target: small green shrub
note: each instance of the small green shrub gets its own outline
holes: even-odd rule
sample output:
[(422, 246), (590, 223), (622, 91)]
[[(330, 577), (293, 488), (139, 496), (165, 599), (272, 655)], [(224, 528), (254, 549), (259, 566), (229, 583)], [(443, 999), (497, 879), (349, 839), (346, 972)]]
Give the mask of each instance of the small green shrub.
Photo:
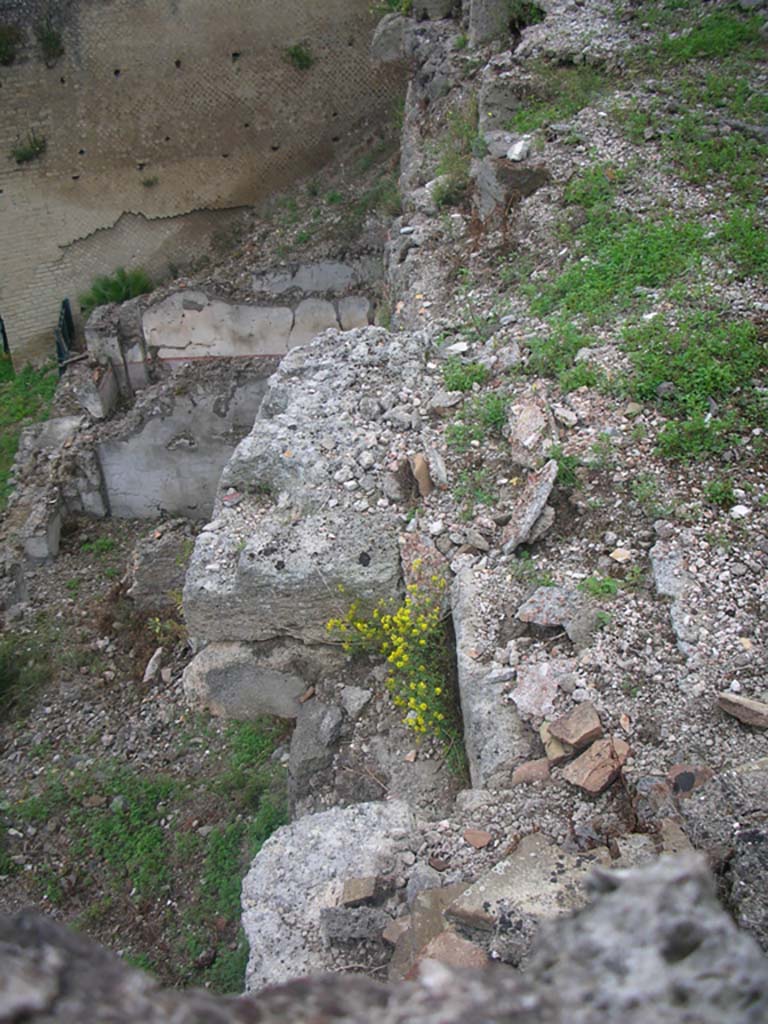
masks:
[(309, 70), (315, 62), (315, 58), (312, 54), (308, 44), (304, 42), (300, 42), (288, 47), (285, 52), (286, 60), (294, 66), (298, 70), (303, 72)]
[(413, 0), (377, 0), (373, 4), (371, 8), (372, 13), (383, 15), (390, 13), (400, 13), (406, 15), (411, 15), (413, 7)]
[(0, 65), (7, 66), (11, 65), (14, 61), (17, 55), (18, 50), (23, 40), (23, 34), (21, 29), (16, 25), (4, 23), (0, 25)]
[(628, 174), (627, 170), (610, 164), (595, 164), (588, 168), (566, 185), (564, 196), (566, 203), (583, 206), (586, 210), (592, 210), (596, 207), (606, 206), (612, 201), (618, 186), (627, 180)]
[(14, 374), (10, 360), (2, 359), (3, 374), (12, 374), (0, 380), (0, 512), (4, 507), (10, 492), (9, 475), (17, 450), (20, 433), (24, 426), (33, 422), (46, 419), (58, 381), (58, 374), (54, 366), (48, 365), (37, 368), (27, 365), (18, 374)]
[(474, 514), (476, 504), (493, 505), (496, 499), (489, 471), (482, 469), (465, 469), (460, 472), (453, 491), (456, 501), (462, 505), (462, 517), (469, 520)]
[(101, 305), (123, 302), (151, 291), (154, 286), (147, 274), (141, 269), (126, 270), (121, 267), (113, 275), (100, 277), (95, 279), (89, 291), (81, 295), (78, 299), (83, 317), (87, 319), (95, 308)]
[(586, 362), (581, 362), (559, 372), (557, 376), (558, 383), (563, 393), (569, 393), (583, 387), (591, 388), (600, 386), (605, 384), (605, 374), (597, 368)]
[(42, 156), (45, 152), (47, 148), (47, 142), (45, 137), (38, 135), (33, 128), (28, 134), (25, 141), (18, 140), (11, 151), (11, 157), (18, 164), (29, 163)]
[(508, 401), (505, 395), (493, 393), (466, 402), (459, 418), (447, 426), (445, 434), (446, 443), (459, 452), (468, 450), (473, 441), (482, 441), (488, 435), (500, 436), (506, 422)]
[(479, 145), (485, 146), (484, 140), (478, 130), (478, 107), (476, 98), (472, 96), (461, 104), (454, 107), (448, 114), (445, 128), (438, 142), (438, 160), (435, 173), (443, 178), (433, 190), (432, 197), (438, 208), (459, 205), (468, 193), (470, 181), (470, 168), (472, 156), (477, 154)]
[(65, 52), (61, 34), (55, 27), (50, 18), (46, 18), (35, 25), (34, 32), (44, 60), (46, 64), (52, 64)]
[(543, 337), (531, 339), (529, 356), (525, 366), (525, 372), (529, 375), (555, 378), (574, 367), (574, 359), (580, 349), (589, 346), (591, 339), (580, 333), (574, 324), (556, 320), (552, 325), (550, 333)]
[(151, 189), (157, 186), (160, 181), (159, 176), (155, 175), (142, 179), (141, 183), (144, 188)]
[(703, 491), (706, 499), (712, 504), (722, 508), (731, 508), (736, 502), (736, 498), (732, 482), (726, 478), (720, 477), (707, 482), (703, 487)]
[(89, 542), (85, 542), (81, 544), (81, 549), (82, 553), (101, 555), (110, 553), (117, 547), (115, 539), (106, 537), (102, 537)]
[(704, 113), (696, 110), (690, 110), (665, 124), (662, 147), (682, 177), (696, 184), (709, 184), (713, 178), (720, 178), (727, 182), (730, 189), (751, 201), (759, 201), (762, 196), (762, 179), (765, 165), (768, 160), (768, 145), (737, 132), (724, 135), (714, 133)]
[(554, 445), (549, 450), (547, 457), (556, 461), (558, 466), (557, 484), (564, 489), (573, 489), (578, 483), (577, 469), (582, 464), (577, 456), (566, 454), (561, 445)]
[(475, 384), (483, 385), (487, 380), (490, 374), (484, 365), (476, 363), (462, 363), (458, 357), (452, 357), (447, 360), (443, 370), (443, 378), (446, 388), (450, 391), (456, 391), (465, 392), (470, 391)]
[(578, 589), (592, 597), (596, 598), (609, 596), (610, 597), (615, 596), (620, 588), (620, 582), (610, 577), (590, 576), (585, 579), (578, 584)]

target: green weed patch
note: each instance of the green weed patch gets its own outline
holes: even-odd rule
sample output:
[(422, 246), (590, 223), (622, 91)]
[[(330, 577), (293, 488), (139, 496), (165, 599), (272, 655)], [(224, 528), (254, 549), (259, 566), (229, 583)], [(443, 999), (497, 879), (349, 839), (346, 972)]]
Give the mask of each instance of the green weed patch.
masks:
[(10, 492), (9, 475), (17, 451), (20, 434), (25, 426), (47, 418), (58, 381), (57, 369), (49, 365), (38, 369), (27, 365), (17, 374), (13, 374), (9, 361), (5, 357), (2, 361), (3, 372), (0, 382), (0, 512), (4, 507)]
[(531, 300), (531, 311), (536, 315), (545, 316), (555, 313), (582, 316), (595, 323), (612, 313), (628, 309), (637, 301), (638, 289), (655, 289), (697, 268), (708, 245), (702, 225), (692, 222), (679, 222), (668, 216), (655, 221), (638, 221), (613, 215), (592, 218), (577, 235), (584, 258), (572, 261), (557, 278), (537, 288)]
[[(728, 321), (709, 310), (691, 315), (674, 329), (657, 320), (626, 332), (625, 345), (634, 367), (634, 375), (629, 387), (641, 401), (659, 401), (668, 419), (658, 438), (660, 451), (671, 458), (694, 459), (722, 451), (752, 428), (768, 426), (768, 399), (758, 384), (768, 365), (768, 337), (755, 324), (743, 321)], [(658, 390), (660, 384), (666, 384), (661, 400)]]

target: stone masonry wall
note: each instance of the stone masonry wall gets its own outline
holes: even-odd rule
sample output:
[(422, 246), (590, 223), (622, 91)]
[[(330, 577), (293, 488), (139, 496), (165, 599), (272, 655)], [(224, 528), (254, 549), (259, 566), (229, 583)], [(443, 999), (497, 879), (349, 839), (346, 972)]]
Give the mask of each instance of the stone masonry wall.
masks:
[[(0, 307), (16, 361), (49, 355), (60, 301), (87, 289), (93, 277), (121, 266), (143, 266), (150, 274), (164, 274), (170, 262), (185, 262), (205, 248), (213, 231), (229, 228), (242, 209), (327, 162), (364, 128), (388, 117), (402, 89), (402, 68), (374, 69), (367, 51), (375, 21), (368, 0), (228, 0), (224, 4), (203, 0), (74, 0), (49, 7), (66, 52), (51, 66), (45, 65), (33, 31), (45, 8), (32, 0), (0, 0), (0, 24), (19, 24), (24, 39), (13, 65), (0, 67)], [(18, 165), (9, 153), (33, 131), (47, 142), (43, 156)], [(286, 57), (287, 47), (302, 43), (314, 58), (311, 68), (299, 71)]]

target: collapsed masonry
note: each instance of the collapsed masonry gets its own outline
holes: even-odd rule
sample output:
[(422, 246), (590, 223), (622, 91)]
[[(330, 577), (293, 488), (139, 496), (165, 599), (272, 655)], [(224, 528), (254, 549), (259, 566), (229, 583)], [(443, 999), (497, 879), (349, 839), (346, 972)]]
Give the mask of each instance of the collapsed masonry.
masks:
[(373, 318), (380, 263), (371, 255), (343, 263), (332, 259), (255, 276), (252, 283), (253, 301), (231, 302), (197, 291), (178, 292), (96, 309), (86, 328), (87, 361), (70, 364), (56, 398), (56, 416), (24, 432), (14, 470), (15, 490), (7, 517), (6, 578), (4, 605), (11, 606), (23, 596), (23, 561), (42, 562), (57, 555), (61, 530), (68, 517), (79, 515), (151, 518), (173, 514), (200, 520), (209, 516), (221, 472), (235, 446), (251, 426), (269, 375), (286, 352), (330, 326), (345, 329), (368, 324)]
[(700, 860), (667, 861), (629, 872), (600, 872), (591, 881), (592, 905), (544, 929), (525, 975), (501, 965), (474, 972), (426, 959), (410, 981), (386, 986), (366, 978), (332, 975), (296, 980), (241, 999), (217, 998), (207, 993), (164, 990), (149, 976), (131, 968), (98, 945), (42, 916), (26, 913), (0, 919), (0, 942), (5, 974), (0, 996), (0, 1019), (45, 1024), (88, 1024), (108, 1018), (116, 1024), (129, 1024), (141, 1020), (151, 1024), (191, 1024), (195, 1021), (274, 1024), (306, 1024), (323, 1019), (331, 1024), (452, 1024), (479, 1019), (491, 1024), (599, 1024), (612, 1018), (631, 1024), (693, 1022), (700, 1024), (760, 1024), (768, 1013), (768, 966), (751, 938), (736, 929), (716, 901), (711, 881)]

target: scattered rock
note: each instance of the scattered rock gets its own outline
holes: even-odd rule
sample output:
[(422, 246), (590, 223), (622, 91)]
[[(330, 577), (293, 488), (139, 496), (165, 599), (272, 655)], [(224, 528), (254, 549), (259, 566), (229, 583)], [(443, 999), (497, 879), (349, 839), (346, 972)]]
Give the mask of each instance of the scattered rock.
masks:
[(429, 464), (426, 458), (423, 454), (416, 454), (411, 459), (411, 467), (413, 474), (418, 486), (419, 494), (423, 497), (428, 496), (434, 489), (434, 485), (430, 473)]
[(575, 663), (572, 659), (556, 658), (548, 661), (522, 666), (517, 673), (517, 682), (510, 694), (511, 699), (521, 714), (527, 717), (537, 718), (546, 717), (552, 714), (556, 697), (564, 683), (568, 684), (572, 682)]
[(598, 624), (597, 611), (585, 597), (577, 591), (565, 587), (539, 587), (529, 599), (518, 609), (517, 616), (520, 621), (542, 629), (563, 629), (571, 641), (579, 647), (587, 646)]
[(565, 749), (580, 750), (601, 736), (603, 731), (599, 717), (592, 702), (586, 701), (567, 714), (549, 724), (549, 731), (554, 738), (564, 745)]
[[(500, 924), (508, 932), (525, 932), (529, 939), (544, 920), (560, 916), (583, 906), (587, 899), (584, 884), (592, 869), (598, 864), (608, 862), (607, 851), (574, 856), (566, 853), (539, 832), (523, 837), (514, 852), (475, 882), (447, 908), (446, 916), (469, 934), (495, 932)], [(516, 962), (520, 962), (528, 951), (529, 941), (516, 951)]]
[(342, 707), (348, 716), (354, 720), (358, 718), (364, 709), (370, 702), (373, 696), (372, 690), (350, 685), (346, 685), (342, 689), (340, 698)]
[(532, 529), (547, 503), (557, 477), (558, 465), (555, 460), (550, 460), (540, 471), (530, 474), (521, 494), (511, 511), (511, 518), (504, 530), (502, 540), (504, 553), (509, 554), (528, 539)]
[(294, 801), (300, 799), (306, 792), (310, 786), (314, 776), (330, 765), (334, 752), (333, 748), (339, 737), (343, 720), (342, 712), (338, 707), (314, 700), (299, 707), (297, 714), (296, 727), (292, 736), (290, 748), (289, 771), (291, 795)]
[(532, 783), (548, 781), (550, 777), (549, 769), (550, 765), (550, 760), (547, 757), (527, 762), (516, 767), (512, 775), (512, 781), (513, 785), (531, 784)]
[(470, 941), (459, 936), (451, 929), (447, 929), (430, 941), (422, 950), (414, 964), (406, 975), (406, 980), (416, 977), (421, 965), (424, 960), (434, 960), (452, 967), (468, 969), (481, 969), (487, 966), (489, 959), (487, 954), (481, 947)]
[(567, 765), (563, 772), (563, 776), (567, 781), (593, 795), (603, 792), (618, 777), (629, 754), (629, 745), (620, 738), (612, 737), (596, 741), (579, 757)]
[(463, 838), (467, 843), (476, 849), (482, 849), (489, 845), (492, 839), (492, 834), (484, 830), (474, 829), (466, 829), (463, 833)]
[(768, 729), (768, 704), (726, 691), (718, 694), (718, 706), (729, 715), (752, 727), (760, 729)]
[(162, 646), (156, 649), (149, 661), (145, 669), (143, 677), (143, 684), (149, 684), (156, 682), (160, 673), (164, 651)]

